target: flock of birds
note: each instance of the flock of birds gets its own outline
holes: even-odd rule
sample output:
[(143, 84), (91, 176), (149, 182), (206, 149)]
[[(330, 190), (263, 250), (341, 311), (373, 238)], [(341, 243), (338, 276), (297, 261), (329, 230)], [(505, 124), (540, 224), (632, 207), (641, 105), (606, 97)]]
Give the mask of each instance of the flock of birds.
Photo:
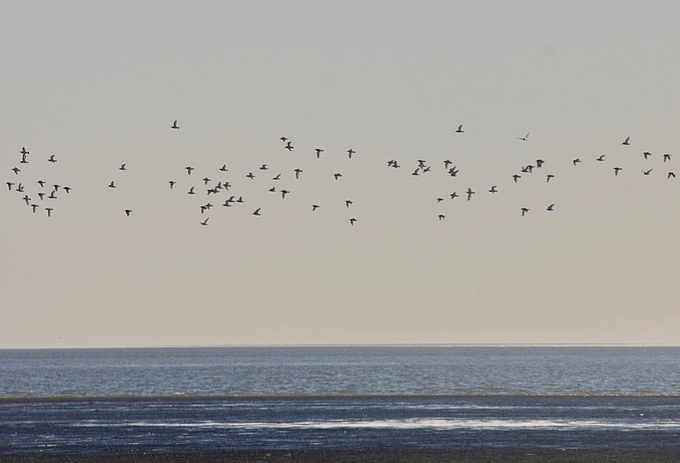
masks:
[[(182, 193), (199, 199), (196, 208), (201, 226), (209, 226), (211, 213), (216, 206), (227, 208), (242, 207), (246, 202), (245, 194), (234, 187), (235, 183), (266, 179), (268, 193), (279, 195), (283, 201), (294, 191), (292, 185), (306, 174), (301, 165), (286, 173), (270, 168), (269, 164), (263, 163), (239, 178), (235, 178), (226, 164), (216, 168), (213, 177), (196, 175), (197, 166), (187, 165), (180, 176), (167, 180), (167, 189), (174, 193)], [(43, 177), (36, 180), (24, 180), (23, 167), (31, 162), (42, 162), (52, 166), (58, 162), (56, 155), (52, 154), (40, 160), (34, 160), (29, 150), (22, 146), (19, 155), (18, 164), (11, 168), (11, 179), (6, 182), (7, 191), (16, 195), (34, 215), (43, 212), (49, 217), (53, 216), (58, 199), (71, 194), (72, 188), (61, 183), (58, 178), (53, 178), (49, 169), (41, 169)], [(509, 175), (507, 180), (514, 184), (522, 182), (522, 178), (542, 172), (547, 185), (556, 177), (547, 167), (546, 160), (540, 158), (530, 163), (520, 166), (516, 172)], [(498, 194), (499, 186), (493, 183), (483, 190), (474, 191), (470, 186), (465, 190), (449, 192), (445, 195), (433, 197), (437, 204), (458, 199), (472, 202), (476, 194)], [(414, 178), (432, 174), (434, 166), (424, 159), (418, 159), (416, 164), (406, 169)], [(458, 178), (461, 170), (451, 159), (444, 159), (438, 170), (454, 178)], [(282, 150), (293, 154), (295, 147), (289, 137), (281, 136)], [(262, 205), (254, 204), (250, 212), (252, 216), (259, 217), (265, 213)], [(402, 169), (402, 164), (396, 158), (386, 162), (389, 169)], [(616, 178), (625, 170), (621, 165), (611, 165), (612, 173)], [(309, 212), (314, 213), (323, 207), (319, 202), (309, 202)], [(328, 181), (343, 182), (343, 172), (336, 171)], [(665, 153), (660, 157), (664, 166), (671, 164), (672, 158), (671, 153)], [(318, 160), (324, 157), (324, 148), (315, 148), (312, 154)], [(346, 150), (347, 160), (357, 159), (357, 151), (351, 148)], [(345, 220), (352, 226), (358, 223), (358, 218), (348, 213)], [(518, 213), (523, 217), (532, 211), (528, 206), (520, 206)], [(351, 199), (344, 199), (344, 209), (349, 212), (355, 202)], [(133, 215), (134, 210), (131, 205), (120, 211), (129, 218)], [(593, 158), (596, 163), (606, 163), (606, 154), (601, 154)], [(669, 180), (675, 178), (675, 172), (666, 168), (664, 177)], [(115, 178), (103, 187), (113, 190), (118, 188)], [(651, 152), (645, 151), (640, 154), (646, 163), (653, 157)], [(556, 210), (555, 202), (544, 206), (544, 211), (551, 212)], [(651, 176), (655, 167), (642, 169), (642, 175)], [(575, 169), (583, 162), (580, 158), (573, 158), (571, 163)], [(528, 142), (530, 135), (528, 131), (525, 136), (517, 137), (518, 142)], [(454, 132), (457, 136), (466, 133), (460, 124)], [(624, 146), (631, 146), (631, 138), (627, 137), (620, 143)], [(173, 131), (181, 129), (176, 119), (170, 127)], [(119, 165), (118, 171), (128, 171), (128, 163)], [(440, 211), (437, 215), (438, 220), (446, 220), (446, 215)]]

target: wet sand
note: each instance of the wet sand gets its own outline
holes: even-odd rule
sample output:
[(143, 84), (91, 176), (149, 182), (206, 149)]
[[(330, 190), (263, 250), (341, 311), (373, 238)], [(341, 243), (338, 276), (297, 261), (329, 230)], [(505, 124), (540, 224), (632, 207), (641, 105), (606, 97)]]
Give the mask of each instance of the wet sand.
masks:
[(583, 462), (606, 463), (680, 463), (680, 450), (676, 452), (614, 452), (567, 450), (561, 451), (512, 451), (480, 450), (462, 451), (359, 451), (269, 452), (236, 452), (209, 454), (194, 453), (188, 454), (137, 454), (115, 455), (41, 455), (23, 456), (0, 455), (0, 463), (133, 463), (137, 462), (148, 463), (314, 463), (360, 463), (364, 462), (389, 463), (511, 463), (515, 462), (538, 463), (578, 463)]

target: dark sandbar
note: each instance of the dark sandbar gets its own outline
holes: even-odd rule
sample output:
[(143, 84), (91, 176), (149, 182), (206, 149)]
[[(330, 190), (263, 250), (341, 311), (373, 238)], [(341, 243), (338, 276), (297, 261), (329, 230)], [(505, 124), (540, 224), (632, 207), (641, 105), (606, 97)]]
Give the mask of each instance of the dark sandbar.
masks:
[(171, 454), (84, 455), (0, 455), (0, 463), (131, 463), (135, 462), (152, 463), (322, 463), (360, 463), (364, 462), (391, 463), (511, 463), (517, 462), (536, 463), (575, 463), (580, 462), (607, 463), (680, 463), (680, 450), (676, 452), (625, 452), (578, 450), (557, 450), (545, 451), (478, 450), (466, 451), (459, 451), (322, 451), (290, 452), (283, 451), (269, 452), (247, 452)]

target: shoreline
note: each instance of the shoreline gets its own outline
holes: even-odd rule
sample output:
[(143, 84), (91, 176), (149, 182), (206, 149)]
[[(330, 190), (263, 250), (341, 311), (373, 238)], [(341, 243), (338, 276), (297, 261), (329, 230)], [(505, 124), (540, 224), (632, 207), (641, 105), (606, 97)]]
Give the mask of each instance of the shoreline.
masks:
[(363, 462), (390, 463), (576, 463), (584, 462), (603, 463), (671, 463), (680, 461), (680, 449), (673, 451), (625, 452), (590, 450), (568, 450), (443, 450), (421, 451), (372, 450), (356, 451), (257, 451), (206, 453), (158, 453), (122, 454), (56, 454), (0, 455), (0, 463), (158, 463), (253, 463), (257, 462), (274, 463), (340, 463)]

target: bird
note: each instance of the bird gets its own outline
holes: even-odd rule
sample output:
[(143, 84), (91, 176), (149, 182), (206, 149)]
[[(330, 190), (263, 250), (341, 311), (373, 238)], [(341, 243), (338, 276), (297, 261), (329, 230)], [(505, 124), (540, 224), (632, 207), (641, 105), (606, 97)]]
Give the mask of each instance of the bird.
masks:
[(28, 163), (27, 156), (26, 154), (22, 154), (22, 157), (20, 163), (25, 164), (27, 164)]
[(268, 165), (266, 164), (262, 164), (259, 169), (262, 170), (268, 170)]
[(459, 172), (459, 171), (456, 166), (453, 167), (448, 170), (450, 176), (455, 177), (456, 177)]
[(290, 193), (289, 191), (284, 189), (285, 190), (281, 190), (282, 195), (282, 199), (285, 199), (286, 195)]
[(45, 209), (47, 212), (48, 217), (51, 217), (51, 214), (53, 210), (53, 208), (45, 208)]
[(437, 198), (436, 199), (437, 203), (439, 203), (445, 200), (444, 199), (444, 198), (439, 197)]
[(614, 168), (613, 167), (614, 171), (616, 177), (620, 171), (624, 169), (620, 167), (615, 167)]
[(342, 174), (340, 173), (335, 173), (334, 176), (335, 180), (338, 180), (341, 176), (342, 178)]
[(251, 172), (249, 172), (246, 176), (247, 178), (254, 179), (255, 177), (253, 173)]
[(280, 137), (280, 140), (285, 143), (286, 142), (288, 141), (288, 138), (284, 136)]
[(31, 199), (28, 195), (24, 195), (24, 197), (22, 198), (25, 202), (27, 206), (28, 204), (29, 206)]
[(184, 168), (187, 170), (188, 175), (191, 175), (191, 172), (196, 169), (190, 166), (188, 166)]
[(522, 206), (521, 211), (522, 216), (526, 216), (524, 215), (529, 212), (529, 208), (523, 207)]
[(178, 121), (176, 120), (172, 123), (174, 124), (170, 127), (173, 129), (178, 129), (180, 128), (177, 123)]
[(447, 160), (442, 161), (444, 162), (444, 167), (447, 171), (452, 164), (452, 161), (451, 161), (447, 159)]
[(36, 204), (31, 204), (33, 214), (34, 213), (35, 213), (37, 209), (40, 206)]
[(64, 186), (63, 189), (67, 194), (70, 194), (70, 192), (72, 189), (72, 188), (68, 186)]
[(281, 179), (281, 173), (277, 174), (274, 178), (273, 176), (272, 180), (276, 180), (277, 181)]
[(595, 160), (602, 162), (604, 161), (605, 155), (603, 155), (605, 154), (601, 155)]
[(354, 223), (358, 220), (355, 218), (350, 218), (349, 221), (352, 226), (354, 225)]
[(354, 203), (351, 200), (345, 200), (346, 207), (348, 208)]
[(269, 190), (269, 192), (276, 192), (276, 187), (271, 187)]
[(43, 192), (39, 192), (38, 195), (41, 201), (45, 200), (44, 199), (45, 193)]
[(521, 178), (521, 175), (517, 174), (514, 174), (512, 177), (515, 183), (517, 183), (519, 178)]
[(489, 191), (491, 193), (496, 193), (498, 192), (497, 188), (498, 187), (494, 185), (494, 187), (493, 185)]
[(413, 176), (417, 176), (420, 175), (420, 169), (418, 166), (412, 174)]
[(348, 149), (347, 152), (350, 160), (352, 157), (352, 155), (356, 153), (356, 151), (352, 149)]
[(291, 143), (290, 141), (288, 142), (287, 143), (285, 147), (286, 149), (292, 152), (292, 151), (294, 148)]
[(119, 170), (124, 171), (128, 169), (126, 169), (126, 165), (125, 163), (123, 164), (119, 167)]
[(518, 137), (518, 139), (523, 141), (527, 141), (528, 138), (530, 134), (530, 132), (529, 132), (523, 137)]
[(129, 217), (132, 212), (132, 210), (130, 209), (125, 209), (125, 211), (124, 211), (126, 215), (127, 216)]
[(170, 189), (174, 189), (173, 188), (176, 183), (176, 182), (171, 180), (171, 181), (168, 182), (170, 187)]
[(109, 185), (107, 186), (110, 188), (116, 188), (115, 183), (114, 185), (114, 181), (111, 181)]
[(300, 179), (299, 178), (300, 173), (303, 173), (303, 170), (299, 168), (297, 168), (294, 170), (296, 179)]
[(206, 177), (203, 178), (204, 184), (205, 185), (207, 185), (211, 180), (210, 178)]
[(440, 221), (445, 219), (446, 218), (445, 215), (441, 214), (440, 215), (439, 213), (438, 218)]
[(538, 168), (542, 168), (542, 166), (545, 162), (545, 161), (541, 159), (537, 159), (536, 162), (536, 167)]
[(312, 211), (316, 211), (320, 206), (316, 204), (313, 204), (312, 207)]
[(187, 193), (187, 194), (192, 195), (196, 194), (194, 190), (195, 187), (192, 186), (188, 192)]
[(20, 154), (25, 155), (30, 154), (30, 152), (25, 149), (27, 148), (23, 147), (22, 146), (22, 150), (21, 148)]
[(39, 187), (44, 188), (45, 182), (41, 180), (37, 181), (37, 183), (41, 186)]
[(666, 162), (671, 160), (671, 154), (667, 153), (666, 152), (663, 156), (663, 162)]
[(574, 166), (575, 166), (582, 161), (578, 158), (577, 158), (572, 161), (572, 162)]
[(209, 218), (208, 216), (205, 220), (200, 222), (201, 225), (206, 226), (208, 225), (208, 222)]
[(17, 187), (16, 190), (18, 192), (24, 192), (24, 188), (21, 182), (20, 182)]
[(470, 201), (471, 197), (476, 193), (470, 188), (468, 188), (466, 194), (467, 192), (467, 200)]
[(554, 175), (552, 174), (547, 174), (546, 179), (546, 183), (549, 183), (552, 178), (554, 178)]
[(256, 216), (260, 216), (261, 215), (260, 210), (261, 212), (261, 208), (257, 208), (252, 214)]
[(454, 199), (459, 196), (457, 193), (458, 192), (454, 192), (450, 194), (450, 198), (453, 199)]
[(675, 178), (676, 176), (674, 172), (670, 171), (669, 171), (667, 175), (667, 179), (670, 179), (671, 177)]
[(15, 167), (11, 169), (17, 176), (21, 170), (21, 169), (17, 168), (19, 167)]
[(223, 164), (223, 165), (219, 170), (223, 172), (227, 172), (228, 170), (226, 164)]
[(646, 151), (642, 153), (644, 154), (643, 155), (644, 159), (648, 159), (652, 154), (651, 152)]
[(622, 143), (622, 145), (626, 145), (626, 146), (630, 145), (630, 137), (627, 137)]
[(554, 208), (555, 204), (553, 203), (548, 206), (546, 210), (549, 211), (554, 211)]
[(57, 161), (54, 154), (53, 154), (48, 158), (48, 162), (54, 163), (58, 162)]
[(319, 159), (322, 152), (324, 152), (324, 150), (322, 149), (317, 148), (316, 150), (315, 148), (316, 154), (317, 159)]
[(459, 125), (456, 131), (456, 133), (464, 133), (463, 127), (462, 123), (461, 125)]
[(650, 175), (653, 169), (649, 169), (649, 170), (644, 171), (646, 170), (644, 170), (641, 172), (645, 175)]

